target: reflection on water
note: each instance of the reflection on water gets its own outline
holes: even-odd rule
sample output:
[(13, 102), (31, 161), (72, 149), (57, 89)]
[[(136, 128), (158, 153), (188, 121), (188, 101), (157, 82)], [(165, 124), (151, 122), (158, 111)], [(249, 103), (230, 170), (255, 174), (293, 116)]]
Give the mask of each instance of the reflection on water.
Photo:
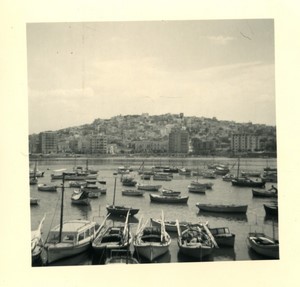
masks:
[(214, 261), (235, 261), (236, 259), (236, 254), (234, 248), (228, 247), (223, 247), (221, 248), (216, 248), (213, 255)]
[[(149, 180), (149, 184), (161, 184), (164, 188), (181, 191), (182, 195), (189, 195), (188, 204), (180, 205), (151, 203), (148, 191), (144, 197), (124, 197), (121, 192), (123, 188), (119, 175), (116, 185), (115, 201), (120, 205), (136, 207), (140, 209), (139, 214), (129, 218), (130, 230), (134, 236), (140, 218), (145, 222), (151, 218), (160, 218), (163, 210), (166, 220), (175, 220), (192, 222), (207, 221), (211, 227), (228, 227), (230, 231), (236, 234), (235, 246), (231, 249), (222, 248), (218, 249), (211, 255), (200, 261), (224, 261), (262, 259), (248, 250), (245, 241), (249, 232), (250, 226), (255, 225), (263, 230), (269, 235), (273, 235), (273, 221), (278, 225), (278, 218), (266, 216), (263, 207), (263, 203), (269, 203), (271, 199), (259, 199), (253, 198), (251, 188), (233, 188), (231, 183), (223, 181), (220, 176), (213, 180), (200, 178), (204, 182), (213, 181), (213, 188), (207, 191), (205, 195), (194, 194), (188, 192), (188, 186), (192, 180), (196, 180), (196, 177), (187, 177), (174, 174), (172, 181), (164, 182)], [(177, 159), (158, 159), (124, 158), (122, 159), (89, 159), (89, 163), (92, 168), (99, 170), (99, 178), (106, 180), (107, 194), (91, 200), (90, 206), (82, 206), (71, 204), (72, 189), (66, 187), (64, 201), (64, 220), (77, 219), (81, 218), (95, 221), (101, 224), (107, 214), (106, 205), (113, 203), (113, 196), (115, 176), (113, 174), (120, 165), (129, 165), (136, 170), (132, 175), (138, 182), (143, 182), (136, 171), (144, 160), (146, 169), (156, 165), (182, 166), (196, 170), (200, 166), (212, 161), (228, 163), (233, 163), (237, 159), (217, 159), (209, 158)], [(47, 214), (43, 228), (43, 239), (46, 240), (49, 230), (59, 223), (61, 188), (59, 188), (57, 193), (47, 193), (38, 191), (37, 186), (30, 186), (30, 196), (40, 198), (39, 205), (30, 207), (31, 217), (31, 230), (35, 230), (46, 212)], [(248, 204), (247, 214), (222, 214), (200, 211), (196, 206), (198, 202), (205, 203)], [(74, 158), (70, 159), (58, 159), (40, 160), (38, 164), (40, 170), (45, 171), (44, 177), (38, 179), (40, 183), (50, 183), (52, 170), (65, 168), (71, 170), (74, 165)], [(172, 240), (168, 253), (157, 259), (157, 263), (178, 262), (199, 262), (198, 260), (180, 254), (177, 242), (177, 232), (170, 233)], [(64, 260), (59, 261), (54, 265), (102, 264), (100, 258), (93, 254), (92, 249), (90, 253), (86, 253)], [(247, 159), (247, 164), (241, 162), (245, 170), (262, 170), (266, 165), (266, 159)], [(117, 224), (125, 223), (125, 217), (110, 216), (110, 219)], [(77, 158), (78, 165), (85, 166), (85, 159)], [(272, 165), (269, 160), (269, 165), (276, 168), (276, 159)], [(276, 238), (278, 238), (278, 227), (274, 230)], [(57, 180), (57, 184), (61, 184), (61, 180)], [(266, 189), (272, 185), (267, 183)], [(135, 249), (131, 246), (131, 253)], [(27, 202), (29, 207), (29, 201), (26, 197)], [(147, 263), (141, 258), (143, 263)]]
[(211, 254), (202, 258), (200, 258), (198, 259), (193, 257), (187, 256), (184, 254), (183, 254), (179, 251), (178, 250), (177, 257), (177, 262), (208, 262), (214, 261), (213, 256), (213, 254)]
[(86, 265), (91, 265), (92, 255), (89, 249), (89, 251), (88, 252), (84, 252), (74, 256), (56, 261), (48, 265), (49, 266), (67, 266)]
[(225, 219), (229, 221), (236, 221), (247, 222), (248, 220), (247, 215), (245, 214), (226, 213), (218, 213), (203, 211), (199, 211), (198, 214), (199, 217), (205, 217), (208, 221), (210, 217), (211, 218), (221, 218)]
[(92, 209), (90, 205), (80, 205), (72, 204), (72, 206), (73, 206), (79, 210), (80, 212), (81, 218), (86, 219), (90, 218), (89, 217), (90, 212), (91, 214)]
[(133, 254), (134, 257), (141, 263), (170, 263), (171, 261), (171, 255), (169, 251), (157, 258), (153, 261), (151, 262), (147, 259), (141, 256), (139, 256), (138, 252), (135, 251)]
[[(126, 219), (126, 218), (127, 217), (123, 216), (110, 215), (108, 219), (114, 222), (118, 222), (125, 223)], [(139, 219), (134, 216), (129, 216), (128, 221), (129, 223), (133, 223), (135, 224), (139, 222)]]

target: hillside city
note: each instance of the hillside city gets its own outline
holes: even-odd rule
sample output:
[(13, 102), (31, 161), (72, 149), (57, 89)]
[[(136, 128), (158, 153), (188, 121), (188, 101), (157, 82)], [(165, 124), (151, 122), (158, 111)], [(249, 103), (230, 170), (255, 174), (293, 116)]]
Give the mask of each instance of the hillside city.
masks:
[(100, 156), (114, 156), (123, 155), (146, 156), (226, 156), (231, 157), (240, 155), (254, 157), (261, 156), (276, 157), (276, 127), (263, 124), (243, 123), (220, 120), (214, 117), (210, 118), (191, 116), (186, 116), (182, 113), (177, 114), (151, 115), (147, 114), (135, 115), (120, 115), (107, 119), (96, 119), (90, 124), (66, 128), (55, 131), (46, 131), (36, 134), (29, 135), (29, 149), (30, 155), (51, 156), (67, 156), (77, 154)]

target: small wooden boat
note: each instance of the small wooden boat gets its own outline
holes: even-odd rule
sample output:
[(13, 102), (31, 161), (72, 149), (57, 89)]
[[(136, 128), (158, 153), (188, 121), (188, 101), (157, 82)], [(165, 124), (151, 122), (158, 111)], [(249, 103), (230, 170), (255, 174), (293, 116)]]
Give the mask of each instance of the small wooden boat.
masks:
[(175, 191), (171, 189), (167, 189), (163, 188), (161, 192), (162, 192), (162, 195), (171, 196), (177, 196), (181, 194), (181, 192), (179, 191)]
[(151, 202), (166, 203), (172, 203), (183, 204), (187, 203), (189, 196), (171, 195), (165, 195), (149, 194)]
[(137, 184), (137, 180), (136, 182), (133, 177), (122, 177), (121, 180), (123, 186), (126, 186), (133, 187)]
[(116, 179), (115, 177), (114, 189), (113, 200), (113, 204), (111, 205), (107, 205), (106, 208), (109, 214), (119, 216), (126, 216), (128, 213), (129, 211), (129, 215), (133, 216), (134, 215), (138, 213), (139, 209), (133, 208), (132, 207), (118, 206), (115, 205), (116, 184)]
[(82, 190), (81, 190), (77, 192), (73, 192), (73, 193), (71, 197), (71, 202), (72, 204), (81, 205), (89, 205), (90, 203), (89, 194), (86, 192)]
[(197, 203), (196, 205), (199, 209), (200, 211), (204, 211), (222, 213), (246, 213), (247, 211), (248, 205), (244, 205), (226, 204), (228, 205), (222, 204), (205, 204)]
[(127, 196), (142, 196), (144, 195), (144, 191), (140, 190), (137, 190), (129, 189), (127, 190), (122, 190), (122, 195)]
[[(151, 262), (162, 255), (168, 252), (171, 243), (171, 239), (168, 233), (166, 231), (163, 223), (160, 228), (155, 226), (147, 226), (147, 222), (142, 225), (142, 219), (140, 219), (138, 227), (136, 233), (133, 240), (133, 245), (135, 250), (138, 255), (145, 258)], [(162, 214), (162, 222), (164, 222), (163, 213)]]
[(57, 190), (57, 186), (56, 185), (44, 184), (38, 184), (38, 190), (41, 191), (55, 192)]
[(271, 204), (265, 204), (263, 205), (265, 210), (266, 215), (277, 216), (278, 216), (278, 205), (275, 203)]
[(33, 231), (31, 231), (31, 251), (32, 263), (33, 263), (39, 260), (44, 246), (42, 238), (42, 229), (43, 223), (45, 219), (46, 215), (45, 214), (39, 225), (37, 229)]
[(107, 205), (106, 208), (108, 213), (113, 214), (111, 215), (122, 216), (126, 216), (127, 212), (129, 211), (130, 216), (133, 216), (139, 212), (139, 209), (129, 207), (121, 206), (111, 205)]
[(207, 189), (212, 189), (213, 183), (211, 182), (202, 183), (197, 181), (192, 181), (190, 184), (190, 186), (201, 187), (205, 187)]
[(249, 178), (244, 178), (240, 177), (242, 178), (236, 178), (231, 181), (232, 185), (235, 186), (244, 187), (248, 187), (261, 188), (265, 186), (265, 181), (261, 180), (258, 180), (256, 181)]
[(254, 233), (249, 233), (247, 240), (248, 247), (253, 250), (257, 253), (268, 258), (279, 259), (279, 241), (267, 236), (263, 233), (259, 233), (253, 232)]
[(188, 191), (192, 193), (206, 194), (204, 193), (206, 193), (206, 188), (207, 190), (206, 186), (197, 186), (189, 185), (188, 187)]
[(153, 178), (153, 180), (167, 181), (171, 181), (172, 179), (172, 178), (169, 173), (154, 173)]
[(277, 188), (273, 187), (268, 190), (258, 190), (252, 189), (252, 193), (254, 197), (267, 197), (276, 198), (278, 197), (278, 193)]
[(61, 225), (54, 227), (49, 233), (48, 239), (45, 244), (45, 249), (47, 253), (47, 262), (50, 263), (56, 261), (60, 259), (65, 258), (79, 254), (89, 249), (93, 240), (97, 236), (100, 231), (100, 225), (95, 222), (90, 221), (86, 220), (71, 220), (63, 222), (61, 233), (60, 231)]
[(179, 247), (179, 252), (188, 256), (193, 257), (200, 260), (204, 257), (208, 256), (213, 252), (214, 248), (218, 248), (218, 245), (215, 240), (213, 236), (209, 230), (206, 223), (202, 223), (190, 225), (189, 224), (188, 228), (181, 232), (178, 220), (177, 221), (177, 226), (178, 238), (177, 242)]
[(218, 245), (219, 246), (224, 246), (233, 247), (235, 242), (235, 234), (231, 233), (228, 227), (222, 227), (220, 228), (209, 228), (210, 231)]
[(101, 253), (112, 250), (128, 249), (130, 245), (132, 240), (132, 236), (129, 227), (128, 220), (129, 214), (128, 210), (126, 217), (124, 225), (116, 226), (112, 226), (106, 225), (106, 221), (109, 216), (109, 213), (102, 223), (100, 232), (94, 240), (92, 244), (93, 249), (97, 252), (101, 252)]
[(162, 186), (163, 185), (159, 185), (143, 184), (137, 184), (137, 188), (138, 190), (153, 191), (158, 191)]
[[(164, 222), (165, 226), (165, 230), (168, 232), (177, 232), (177, 225), (176, 221), (165, 220)], [(188, 228), (188, 225), (192, 224), (191, 222), (181, 221), (180, 220), (179, 224), (181, 231), (182, 231)], [(161, 227), (161, 219), (155, 219), (151, 218), (151, 225), (154, 226)]]

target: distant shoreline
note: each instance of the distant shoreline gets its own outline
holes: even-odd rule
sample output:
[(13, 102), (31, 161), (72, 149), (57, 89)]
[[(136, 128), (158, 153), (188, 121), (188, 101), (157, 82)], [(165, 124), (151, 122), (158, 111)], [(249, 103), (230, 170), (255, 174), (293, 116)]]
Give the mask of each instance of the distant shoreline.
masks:
[(29, 155), (29, 159), (53, 160), (66, 159), (80, 159), (84, 160), (89, 159), (117, 159), (121, 160), (122, 159), (126, 160), (133, 159), (147, 159), (152, 160), (150, 159), (162, 160), (167, 159), (165, 160), (172, 159), (209, 159), (213, 160), (222, 158), (226, 159), (242, 157), (240, 158), (250, 158), (257, 159), (255, 158), (268, 159), (277, 159), (277, 154), (266, 153), (256, 154), (250, 153), (252, 154), (228, 155), (157, 155), (138, 154), (128, 155), (119, 155), (121, 154), (116, 155), (82, 154), (72, 154), (68, 155), (60, 154), (53, 154), (45, 155), (37, 154)]

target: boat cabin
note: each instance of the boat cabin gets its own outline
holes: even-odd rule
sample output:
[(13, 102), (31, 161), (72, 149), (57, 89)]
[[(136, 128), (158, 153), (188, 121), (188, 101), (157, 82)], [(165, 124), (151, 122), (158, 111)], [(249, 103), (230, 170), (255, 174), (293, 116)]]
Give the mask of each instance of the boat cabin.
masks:
[[(83, 241), (89, 240), (94, 237), (94, 236), (98, 231), (100, 227), (100, 225), (96, 223), (91, 224), (90, 222), (82, 220), (75, 220), (77, 221), (65, 222), (63, 225), (63, 227), (61, 243), (70, 243), (77, 244)], [(50, 231), (47, 243), (59, 243), (59, 236), (60, 234), (59, 229), (59, 225), (54, 228), (54, 229)]]

